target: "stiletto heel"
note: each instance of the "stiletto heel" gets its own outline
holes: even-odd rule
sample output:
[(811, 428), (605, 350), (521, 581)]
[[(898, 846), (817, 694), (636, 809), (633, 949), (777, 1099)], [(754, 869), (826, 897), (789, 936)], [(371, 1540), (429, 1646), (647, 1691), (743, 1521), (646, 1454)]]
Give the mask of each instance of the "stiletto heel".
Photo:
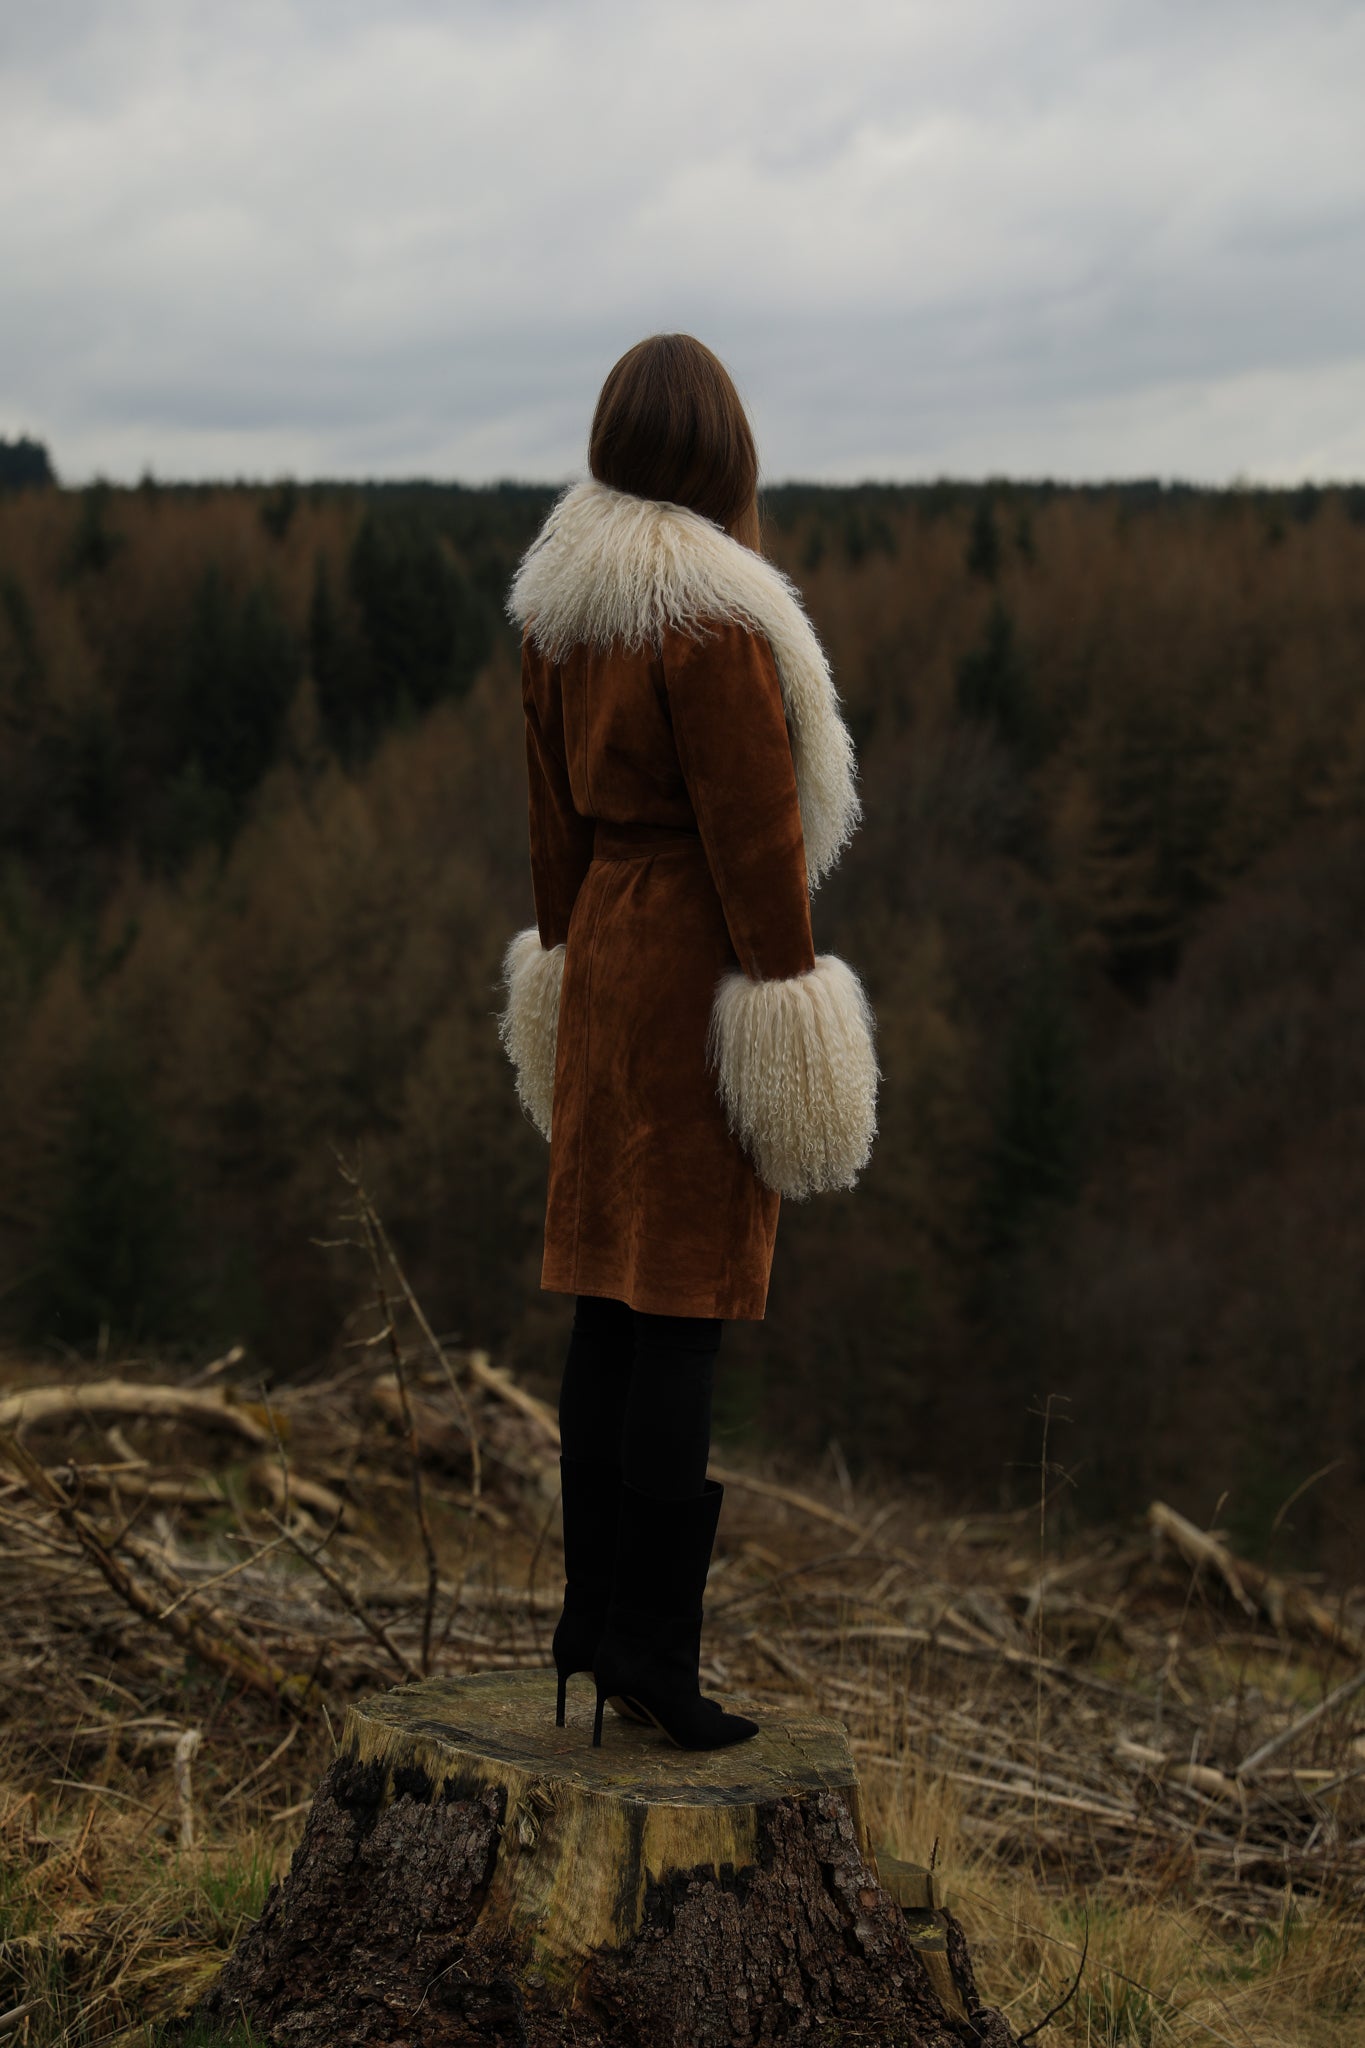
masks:
[(592, 1742), (592, 1746), (596, 1748), (601, 1746), (603, 1715), (607, 1698), (607, 1694), (600, 1689), (597, 1691)]
[(690, 1750), (716, 1749), (758, 1735), (758, 1722), (727, 1711), (700, 1692), (699, 1671), (703, 1597), (721, 1504), (722, 1487), (708, 1480), (702, 1497), (680, 1501), (660, 1500), (623, 1485), (621, 1530), (612, 1599), (594, 1661), (599, 1731), (604, 1700), (632, 1719), (656, 1726), (678, 1747)]
[(609, 1599), (614, 1565), (619, 1508), (620, 1480), (617, 1469), (581, 1461), (561, 1459), (561, 1471), (566, 1577), (564, 1605), (552, 1636), (551, 1655), (557, 1675), (556, 1726), (566, 1726), (566, 1683), (576, 1672), (591, 1673)]

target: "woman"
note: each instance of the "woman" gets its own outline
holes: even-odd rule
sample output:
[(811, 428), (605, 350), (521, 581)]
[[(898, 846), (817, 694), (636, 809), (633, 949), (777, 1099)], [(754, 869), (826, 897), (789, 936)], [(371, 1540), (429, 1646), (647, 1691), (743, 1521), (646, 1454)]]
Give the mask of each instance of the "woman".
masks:
[(814, 954), (808, 892), (836, 860), (859, 820), (852, 749), (822, 650), (790, 584), (760, 555), (755, 444), (739, 397), (718, 358), (690, 336), (662, 334), (633, 347), (607, 376), (592, 424), (589, 479), (562, 496), (518, 570), (508, 609), (521, 626), (535, 926), (512, 939), (504, 964), (508, 1001), (499, 1024), (525, 1108), (551, 1143), (542, 1286), (578, 1297), (560, 1397), (566, 1593), (553, 1644), (562, 1726), (567, 1676), (591, 1669), (596, 1679), (595, 1745), (605, 1700), (689, 1748), (715, 1748), (753, 1735), (757, 1726), (699, 1693), (701, 1607), (723, 1490), (707, 1478), (714, 1361), (725, 1320), (763, 1318), (781, 1196), (851, 1186), (871, 1151), (877, 1078), (871, 1014), (856, 975), (839, 959)]

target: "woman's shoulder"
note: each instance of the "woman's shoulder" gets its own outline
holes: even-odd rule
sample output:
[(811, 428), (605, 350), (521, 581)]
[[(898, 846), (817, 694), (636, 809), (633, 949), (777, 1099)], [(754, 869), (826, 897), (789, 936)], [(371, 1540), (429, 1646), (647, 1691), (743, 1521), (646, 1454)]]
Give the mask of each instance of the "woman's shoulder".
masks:
[(769, 699), (785, 718), (785, 702), (779, 666), (768, 638), (751, 622), (722, 613), (663, 629), (658, 655), (666, 689), (675, 702), (680, 696), (714, 704), (733, 703), (738, 695), (747, 700)]
[(728, 657), (750, 661), (756, 656), (772, 665), (774, 659), (771, 641), (756, 621), (716, 609), (681, 622), (664, 624), (660, 638), (659, 653), (666, 666), (690, 664), (700, 658), (715, 660)]

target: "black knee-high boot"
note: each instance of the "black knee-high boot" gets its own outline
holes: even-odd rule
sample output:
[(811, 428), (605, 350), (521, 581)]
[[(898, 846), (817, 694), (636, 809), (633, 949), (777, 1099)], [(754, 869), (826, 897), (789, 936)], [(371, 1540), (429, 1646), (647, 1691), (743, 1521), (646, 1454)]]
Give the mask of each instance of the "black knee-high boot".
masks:
[(597, 1691), (593, 1744), (600, 1746), (603, 1709), (608, 1700), (622, 1713), (654, 1723), (681, 1749), (717, 1749), (756, 1735), (759, 1725), (747, 1717), (728, 1713), (700, 1692), (699, 1669), (703, 1598), (724, 1490), (717, 1482), (708, 1481), (699, 1499), (657, 1500), (624, 1484), (614, 1583), (594, 1666)]
[(560, 1457), (566, 1583), (563, 1608), (551, 1642), (558, 1683), (556, 1722), (564, 1726), (567, 1678), (579, 1672), (592, 1672), (612, 1588), (620, 1508), (621, 1482), (619, 1468)]
[(592, 1670), (612, 1584), (619, 1517), (621, 1481), (621, 1439), (635, 1338), (634, 1314), (626, 1304), (605, 1297), (578, 1298), (559, 1397), (563, 1454), (560, 1459), (565, 1563), (565, 1601), (551, 1641), (558, 1682), (556, 1718), (564, 1726), (566, 1685), (571, 1675)]

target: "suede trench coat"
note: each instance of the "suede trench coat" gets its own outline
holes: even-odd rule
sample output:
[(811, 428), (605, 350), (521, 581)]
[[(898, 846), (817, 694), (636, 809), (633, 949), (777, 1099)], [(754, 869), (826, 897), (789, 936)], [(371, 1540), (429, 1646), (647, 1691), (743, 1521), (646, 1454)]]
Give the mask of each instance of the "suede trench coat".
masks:
[(551, 1144), (541, 1285), (548, 1290), (614, 1297), (646, 1312), (755, 1321), (764, 1315), (781, 1198), (853, 1185), (874, 1138), (877, 1072), (871, 1012), (857, 977), (841, 959), (814, 953), (809, 896), (858, 821), (852, 749), (822, 651), (791, 585), (769, 564), (696, 513), (587, 482), (562, 497), (519, 570), (508, 608), (523, 627), (522, 683), (528, 771), (530, 864), (536, 923), (510, 941), (503, 966), (508, 999), (499, 1024), (524, 1106)]

